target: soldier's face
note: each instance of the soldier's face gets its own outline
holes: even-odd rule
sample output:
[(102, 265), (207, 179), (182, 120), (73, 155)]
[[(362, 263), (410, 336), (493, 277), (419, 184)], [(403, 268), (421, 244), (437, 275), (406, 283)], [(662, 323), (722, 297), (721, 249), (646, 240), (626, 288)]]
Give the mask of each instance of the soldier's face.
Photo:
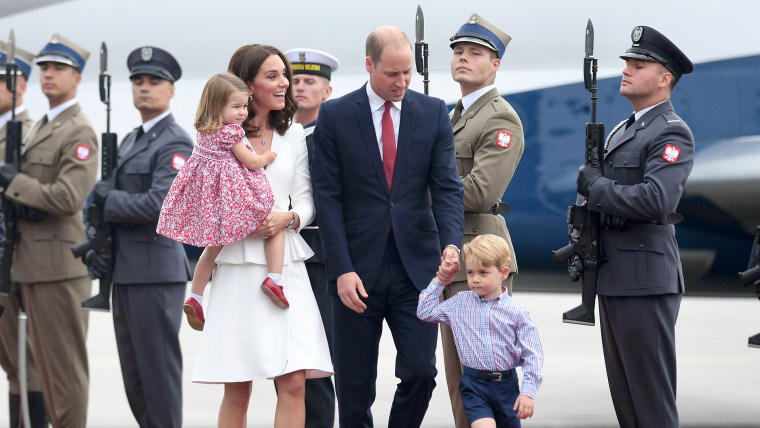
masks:
[(286, 74), (287, 68), (279, 55), (273, 54), (266, 59), (260, 67), (253, 81), (249, 83), (249, 88), (252, 92), (252, 104), (258, 116), (266, 116), (271, 111), (281, 110), (285, 108), (287, 90), (290, 84)]
[(408, 45), (402, 44), (386, 46), (383, 50), (380, 59), (377, 63), (373, 63), (370, 57), (366, 57), (365, 66), (370, 75), (369, 82), (373, 91), (385, 101), (399, 101), (403, 99), (412, 77), (412, 63), (413, 59), (411, 50)]
[(165, 112), (169, 109), (171, 99), (174, 95), (174, 86), (170, 81), (148, 74), (139, 74), (132, 77), (131, 78), (134, 105), (141, 113), (158, 114)]
[(48, 99), (51, 107), (53, 107), (75, 97), (77, 87), (81, 79), (81, 75), (75, 68), (68, 65), (56, 62), (43, 62), (39, 64), (40, 68), (40, 82), (43, 92)]
[[(11, 110), (13, 101), (12, 98), (12, 93), (7, 89), (7, 85), (5, 83), (5, 74), (0, 74), (0, 115), (4, 114)], [(21, 103), (21, 99), (26, 89), (26, 79), (21, 75), (17, 75), (16, 90), (17, 95), (16, 106), (17, 108)]]
[(645, 101), (657, 94), (663, 89), (669, 86), (671, 75), (665, 68), (658, 63), (654, 62), (628, 58), (624, 69), (620, 87), (620, 94), (632, 101)]
[(451, 70), (452, 78), (461, 85), (464, 95), (491, 84), (495, 81), (495, 72), (500, 68), (500, 61), (494, 54), (492, 50), (486, 47), (475, 43), (467, 42), (461, 42), (454, 45), (451, 63)]
[(330, 83), (326, 78), (319, 76), (304, 74), (297, 74), (293, 76), (293, 89), (295, 97), (298, 102), (298, 110), (311, 110), (319, 107), (322, 103), (328, 99), (332, 91)]

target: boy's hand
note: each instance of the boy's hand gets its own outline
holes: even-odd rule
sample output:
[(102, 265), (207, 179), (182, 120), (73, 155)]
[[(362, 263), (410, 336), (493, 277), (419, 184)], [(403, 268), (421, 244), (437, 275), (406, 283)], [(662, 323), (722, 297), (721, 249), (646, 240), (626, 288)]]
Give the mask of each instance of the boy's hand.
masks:
[(436, 281), (443, 285), (447, 285), (453, 282), (454, 277), (459, 270), (459, 261), (458, 257), (452, 257), (448, 255), (444, 255), (441, 259), (441, 264), (439, 267), (438, 272), (436, 276)]
[(533, 416), (534, 408), (534, 400), (527, 396), (523, 395), (519, 395), (514, 405), (513, 410), (517, 410), (517, 415), (519, 419), (526, 419)]

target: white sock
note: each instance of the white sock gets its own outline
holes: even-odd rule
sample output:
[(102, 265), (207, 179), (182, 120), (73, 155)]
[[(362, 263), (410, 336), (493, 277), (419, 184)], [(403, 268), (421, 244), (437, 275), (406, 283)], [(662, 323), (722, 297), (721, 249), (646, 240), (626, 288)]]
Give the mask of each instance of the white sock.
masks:
[(191, 292), (190, 295), (190, 296), (198, 302), (198, 304), (202, 305), (203, 300), (203, 296)]
[(282, 286), (282, 274), (268, 273), (268, 277), (272, 279), (275, 283), (276, 284)]

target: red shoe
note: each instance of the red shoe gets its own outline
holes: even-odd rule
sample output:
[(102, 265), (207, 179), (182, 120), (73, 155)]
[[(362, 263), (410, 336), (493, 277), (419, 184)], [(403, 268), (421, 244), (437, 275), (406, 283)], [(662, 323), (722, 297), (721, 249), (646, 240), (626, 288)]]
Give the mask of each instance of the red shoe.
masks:
[(204, 326), (205, 322), (202, 305), (197, 302), (194, 298), (190, 297), (186, 301), (183, 306), (183, 310), (186, 315), (189, 325), (194, 329), (199, 331), (203, 331)]
[(271, 278), (267, 277), (264, 281), (261, 286), (262, 291), (271, 299), (274, 304), (283, 309), (289, 309), (289, 303), (286, 298), (283, 291), (283, 287), (275, 283)]

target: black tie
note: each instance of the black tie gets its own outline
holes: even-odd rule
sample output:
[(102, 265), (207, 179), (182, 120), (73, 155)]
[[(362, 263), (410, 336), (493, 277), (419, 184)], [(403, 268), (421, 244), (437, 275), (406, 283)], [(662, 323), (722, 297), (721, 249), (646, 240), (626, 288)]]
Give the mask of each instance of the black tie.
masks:
[(452, 116), (452, 125), (455, 125), (459, 120), (461, 116), (461, 114), (463, 110), (463, 104), (461, 98), (457, 103)]
[(140, 137), (144, 135), (144, 131), (142, 126), (140, 126), (137, 131), (137, 132), (135, 140), (136, 141), (140, 139)]
[(635, 113), (633, 114), (631, 114), (626, 123), (625, 129), (627, 130), (635, 121)]

